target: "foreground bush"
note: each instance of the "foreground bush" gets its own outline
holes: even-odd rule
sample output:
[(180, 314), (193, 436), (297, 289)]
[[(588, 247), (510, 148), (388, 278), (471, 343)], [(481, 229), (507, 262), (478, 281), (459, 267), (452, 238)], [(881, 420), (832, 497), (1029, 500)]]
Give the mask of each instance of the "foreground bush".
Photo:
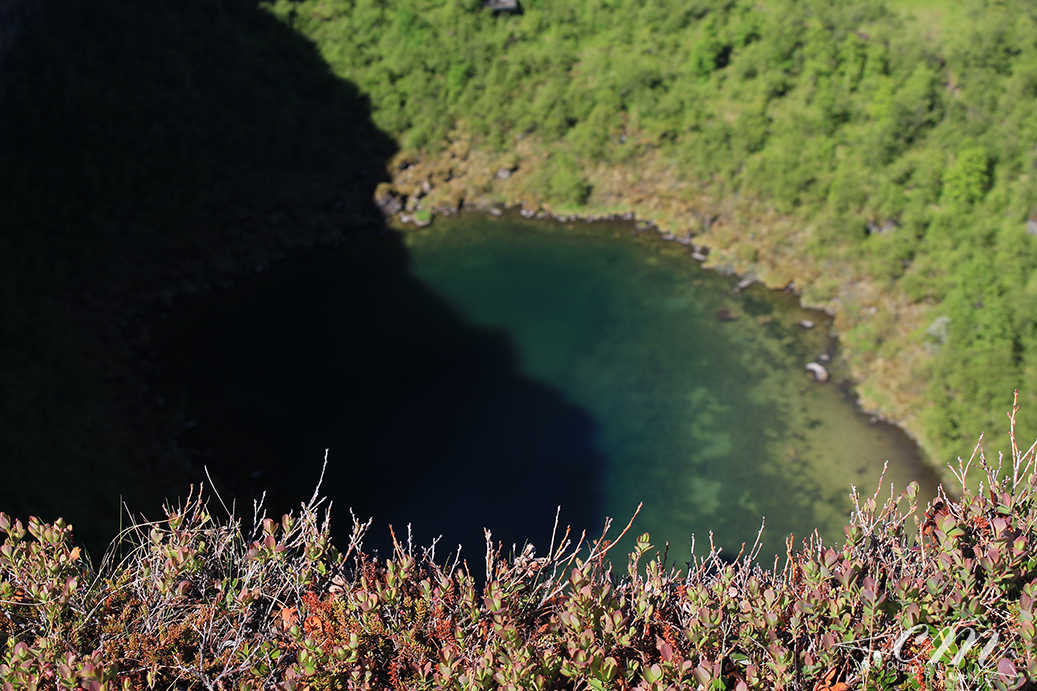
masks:
[[(362, 540), (370, 524), (355, 522), (343, 552), (331, 546), (328, 515), (317, 495), (295, 515), (273, 521), (256, 511), (249, 532), (232, 512), (228, 522), (214, 521), (200, 492), (159, 522), (139, 524), (128, 530), (94, 569), (73, 545), (71, 526), (30, 519), (27, 526), (0, 513), (0, 643), (0, 681), (5, 689), (141, 688), (272, 689), (668, 689), (938, 689), (1019, 688), (1037, 679), (1034, 617), (1036, 448), (1024, 452), (1013, 450), (1007, 469), (989, 464), (981, 450), (956, 470), (964, 491), (957, 501), (942, 493), (917, 517), (915, 485), (885, 499), (852, 495), (855, 506), (842, 548), (824, 546), (815, 536), (769, 569), (755, 563), (752, 551), (727, 564), (716, 550), (681, 572), (652, 556), (648, 535), (639, 537), (624, 574), (615, 574), (606, 537), (586, 544), (563, 537), (538, 559), (532, 547), (505, 559), (487, 537), (485, 572), (473, 575), (466, 564), (436, 562), (435, 553), (396, 541), (393, 557), (384, 561), (363, 553)], [(978, 492), (965, 488), (965, 477), (974, 462), (986, 476)]]

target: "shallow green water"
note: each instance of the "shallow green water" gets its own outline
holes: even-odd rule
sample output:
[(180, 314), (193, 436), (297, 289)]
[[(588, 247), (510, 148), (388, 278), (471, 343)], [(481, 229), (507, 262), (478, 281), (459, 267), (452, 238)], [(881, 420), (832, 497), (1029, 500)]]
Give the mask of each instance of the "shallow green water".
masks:
[[(499, 328), (513, 343), (522, 373), (559, 390), (566, 400), (588, 412), (595, 422), (593, 443), (603, 458), (598, 490), (601, 513), (624, 525), (640, 501), (645, 504), (633, 530), (651, 533), (654, 544), (670, 543), (670, 554), (682, 562), (695, 533), (699, 553), (710, 538), (732, 556), (744, 542), (752, 543), (765, 516), (763, 557), (784, 553), (787, 534), (803, 538), (816, 528), (826, 540), (839, 540), (848, 512), (851, 483), (871, 494), (888, 459), (886, 479), (900, 490), (913, 480), (920, 481), (923, 496), (932, 496), (937, 481), (905, 434), (859, 413), (838, 385), (815, 383), (803, 365), (835, 347), (821, 313), (800, 309), (792, 296), (753, 286), (737, 295), (732, 289), (738, 279), (702, 271), (681, 246), (660, 241), (654, 233), (637, 234), (629, 224), (563, 224), (471, 215), (439, 220), (429, 228), (406, 233), (412, 272), (476, 326)], [(720, 322), (719, 309), (728, 309), (739, 318)], [(809, 331), (798, 324), (805, 318), (819, 324)]]
[[(742, 542), (752, 543), (765, 515), (763, 559), (783, 553), (788, 533), (801, 539), (816, 528), (828, 540), (841, 540), (851, 482), (870, 494), (887, 459), (888, 477), (899, 489), (918, 479), (924, 496), (933, 494), (936, 480), (902, 432), (861, 415), (836, 384), (816, 384), (803, 365), (835, 347), (823, 314), (799, 309), (793, 296), (755, 286), (735, 294), (736, 278), (701, 270), (682, 246), (634, 231), (631, 223), (567, 224), (465, 214), (365, 245), (328, 250), (283, 262), (225, 292), (175, 306), (151, 324), (160, 374), (150, 383), (189, 422), (175, 439), (199, 465), (210, 467), (224, 497), (246, 507), (263, 493), (274, 516), (311, 496), (327, 448), (329, 463), (322, 491), (337, 507), (339, 532), (345, 531), (349, 508), (374, 522), (366, 548), (389, 551), (391, 524), (401, 536), (410, 525), (416, 545), (427, 545), (441, 535), (440, 556), (463, 544), (462, 558), (481, 564), (485, 526), (508, 548), (528, 540), (544, 551), (558, 506), (563, 522), (579, 530), (598, 531), (606, 515), (624, 525), (640, 501), (645, 503), (633, 532), (650, 532), (657, 546), (669, 541), (672, 560), (684, 562), (694, 533), (700, 553), (710, 536), (733, 557)], [(738, 316), (732, 321), (717, 320), (718, 309)], [(819, 323), (809, 331), (798, 325), (803, 318)]]

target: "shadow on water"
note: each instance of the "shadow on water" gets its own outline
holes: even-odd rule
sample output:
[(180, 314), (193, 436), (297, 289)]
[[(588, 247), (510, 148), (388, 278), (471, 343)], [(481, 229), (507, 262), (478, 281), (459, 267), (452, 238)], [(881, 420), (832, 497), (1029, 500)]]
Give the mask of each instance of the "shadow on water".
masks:
[[(324, 484), (344, 513), (347, 504), (384, 521), (413, 521), (423, 541), (449, 523), (463, 521), (465, 542), (485, 524), (518, 541), (533, 527), (551, 524), (555, 503), (563, 503), (574, 523), (597, 509), (587, 478), (595, 466), (591, 421), (552, 390), (519, 375), (505, 337), (470, 327), (408, 276), (403, 247), (388, 233), (371, 197), (396, 144), (372, 124), (369, 103), (354, 85), (334, 76), (313, 45), (249, 0), (51, 0), (8, 57), (0, 116), (0, 374), (0, 509), (16, 515), (65, 516), (96, 551), (118, 529), (120, 497), (134, 510), (155, 517), (164, 498), (174, 498), (203, 476), (175, 445), (186, 418), (167, 399), (196, 405), (197, 436), (183, 438), (244, 501), (252, 490), (270, 489), (276, 509), (295, 506), (313, 490), (324, 446), (332, 448), (331, 475)], [(282, 269), (297, 272), (292, 293), (272, 297), (266, 313), (247, 311), (200, 327), (199, 338), (173, 353), (151, 339), (146, 327), (157, 306), (218, 290), (260, 266), (335, 245), (355, 260), (341, 273), (320, 262)], [(156, 381), (183, 394), (156, 396)], [(263, 475), (247, 483), (241, 473), (256, 471)], [(166, 376), (154, 378), (167, 358)], [(196, 369), (181, 363), (200, 357)]]
[(249, 284), (169, 316), (156, 331), (166, 365), (162, 386), (198, 419), (198, 426), (181, 438), (184, 445), (207, 451), (234, 493), (246, 497), (264, 489), (275, 505), (291, 506), (312, 491), (325, 448), (331, 449), (323, 490), (343, 511), (351, 506), (360, 518), (375, 517), (372, 545), (386, 550), (390, 522), (401, 537), (412, 522), (416, 544), (427, 544), (443, 533), (440, 555), (461, 543), (468, 558), (481, 558), (484, 526), (508, 546), (528, 540), (545, 550), (557, 505), (563, 506), (563, 519), (583, 528), (594, 527), (600, 507), (596, 477), (605, 465), (593, 443), (595, 425), (587, 414), (564, 400), (560, 393), (520, 373), (514, 349), (504, 332), (471, 326), (408, 272), (405, 250), (338, 251), (281, 266)]

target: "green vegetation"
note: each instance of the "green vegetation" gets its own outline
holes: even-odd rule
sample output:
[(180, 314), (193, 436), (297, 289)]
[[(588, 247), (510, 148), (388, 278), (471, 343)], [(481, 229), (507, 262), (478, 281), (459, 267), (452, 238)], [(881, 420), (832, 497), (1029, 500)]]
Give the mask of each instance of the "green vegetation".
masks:
[[(1037, 264), (1037, 241), (1026, 233), (1027, 219), (1037, 212), (1037, 191), (1031, 178), (1037, 159), (1037, 16), (1031, 3), (1014, 0), (886, 5), (879, 1), (597, 0), (574, 4), (528, 0), (521, 16), (493, 15), (471, 0), (275, 0), (270, 10), (313, 39), (336, 73), (355, 82), (372, 100), (374, 121), (416, 156), (434, 156), (452, 141), (467, 140), (476, 152), (521, 153), (530, 172), (515, 198), (586, 214), (652, 206), (608, 183), (617, 170), (632, 184), (650, 180), (641, 193), (681, 201), (698, 217), (658, 214), (674, 232), (692, 231), (731, 266), (781, 285), (791, 273), (811, 301), (836, 308), (853, 364), (868, 377), (864, 397), (887, 414), (905, 420), (932, 456), (944, 462), (966, 451), (972, 428), (995, 430), (1009, 391), (1021, 386), (1031, 423), (1037, 422), (1037, 390), (1030, 386), (1037, 361), (1037, 295), (1031, 272)], [(914, 11), (951, 29), (929, 36), (910, 17)], [(947, 332), (936, 340), (925, 330), (939, 318)], [(726, 228), (720, 233), (699, 221), (716, 216)]]
[[(160, 523), (137, 525), (96, 567), (73, 545), (70, 526), (30, 519), (27, 526), (0, 513), (0, 680), (5, 688), (230, 687), (565, 688), (662, 688), (675, 683), (715, 688), (951, 688), (1037, 680), (1033, 607), (1037, 521), (1032, 453), (1020, 453), (997, 422), (1006, 392), (1022, 385), (1025, 427), (1037, 429), (1037, 295), (1033, 170), (1037, 160), (1037, 15), (1025, 1), (975, 2), (944, 19), (959, 28), (929, 38), (897, 9), (874, 2), (525, 2), (522, 16), (492, 15), (474, 1), (277, 0), (264, 11), (235, 0), (160, 2), (56, 0), (5, 64), (8, 92), (0, 104), (0, 429), (3, 501), (83, 506), (84, 528), (102, 534), (119, 509), (102, 467), (118, 456), (131, 483), (154, 471), (106, 436), (102, 374), (88, 364), (98, 335), (68, 314), (92, 315), (118, 332), (185, 275), (161, 267), (197, 265), (194, 278), (234, 275), (215, 248), (233, 247), (237, 263), (276, 258), (325, 231), (374, 223), (370, 199), (393, 145), (366, 120), (369, 97), (375, 123), (418, 157), (443, 155), (459, 142), (518, 171), (506, 179), (543, 206), (592, 213), (653, 204), (614, 192), (617, 186), (685, 203), (684, 225), (730, 267), (773, 277), (788, 263), (811, 299), (838, 307), (846, 345), (880, 405), (908, 413), (935, 459), (960, 453), (975, 427), (992, 429), (987, 446), (1013, 449), (1007, 474), (984, 464), (982, 492), (962, 477), (962, 499), (941, 498), (908, 530), (915, 489), (885, 502), (861, 499), (841, 548), (810, 543), (771, 570), (711, 557), (679, 575), (658, 558), (639, 568), (650, 547), (641, 539), (625, 576), (610, 572), (604, 539), (583, 552), (564, 542), (545, 556), (489, 554), (484, 590), (464, 565), (441, 563), (401, 545), (387, 562), (363, 554), (359, 524), (343, 553), (332, 549), (316, 503), (280, 521), (213, 521), (203, 502), (189, 500)], [(907, 640), (903, 664), (887, 667), (901, 632), (920, 624), (930, 638)], [(968, 624), (985, 637), (972, 649), (943, 631)], [(961, 664), (925, 664), (943, 642), (962, 653)], [(902, 382), (913, 382), (907, 402), (890, 399)], [(284, 24), (311, 37), (326, 62)], [(511, 194), (492, 182), (482, 182), (486, 196)]]
[[(961, 500), (939, 497), (918, 517), (913, 483), (902, 495), (858, 497), (843, 547), (824, 546), (816, 537), (767, 570), (746, 554), (728, 564), (715, 551), (680, 573), (652, 551), (648, 534), (639, 537), (624, 574), (613, 571), (606, 534), (586, 547), (561, 533), (541, 558), (531, 546), (506, 558), (488, 540), (485, 570), (473, 576), (467, 563), (437, 562), (434, 554), (397, 541), (391, 558), (380, 560), (365, 554), (361, 545), (368, 524), (355, 523), (342, 552), (331, 547), (329, 522), (316, 495), (299, 513), (273, 521), (257, 510), (248, 530), (236, 516), (216, 522), (200, 496), (166, 512), (166, 521), (138, 524), (124, 533), (96, 570), (71, 544), (71, 526), (30, 519), (27, 526), (0, 512), (0, 681), (5, 689), (528, 689), (823, 689), (1011, 689), (1037, 681), (1036, 612), (1037, 481), (1033, 451), (1019, 452), (1014, 434), (1007, 478), (980, 457), (960, 466)], [(979, 494), (968, 490), (965, 476), (974, 461), (986, 486)]]

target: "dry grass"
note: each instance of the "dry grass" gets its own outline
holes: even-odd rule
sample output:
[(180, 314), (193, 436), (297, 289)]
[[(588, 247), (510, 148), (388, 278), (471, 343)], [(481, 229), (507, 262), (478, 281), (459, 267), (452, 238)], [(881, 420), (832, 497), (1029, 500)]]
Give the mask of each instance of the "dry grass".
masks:
[[(493, 689), (810, 689), (814, 690), (1018, 688), (1037, 679), (1033, 606), (1037, 556), (1030, 546), (1037, 537), (1035, 450), (1016, 447), (1012, 412), (1012, 452), (1005, 467), (989, 464), (981, 448), (955, 471), (963, 488), (960, 501), (942, 494), (918, 516), (913, 485), (901, 494), (854, 496), (855, 507), (843, 546), (826, 546), (815, 536), (765, 568), (748, 549), (730, 564), (715, 551), (681, 571), (666, 564), (642, 534), (623, 574), (614, 571), (608, 525), (596, 541), (557, 534), (543, 557), (532, 546), (506, 558), (488, 533), (484, 573), (474, 575), (466, 565), (395, 539), (394, 555), (383, 562), (363, 552), (363, 538), (370, 525), (355, 519), (340, 551), (331, 545), (330, 512), (317, 492), (296, 514), (271, 520), (256, 505), (248, 529), (232, 510), (227, 521), (214, 521), (201, 491), (157, 522), (140, 522), (123, 533), (95, 569), (72, 544), (71, 526), (29, 520), (27, 526), (0, 513), (0, 641), (0, 681), (5, 689)], [(969, 469), (985, 474), (979, 492), (967, 490)]]

